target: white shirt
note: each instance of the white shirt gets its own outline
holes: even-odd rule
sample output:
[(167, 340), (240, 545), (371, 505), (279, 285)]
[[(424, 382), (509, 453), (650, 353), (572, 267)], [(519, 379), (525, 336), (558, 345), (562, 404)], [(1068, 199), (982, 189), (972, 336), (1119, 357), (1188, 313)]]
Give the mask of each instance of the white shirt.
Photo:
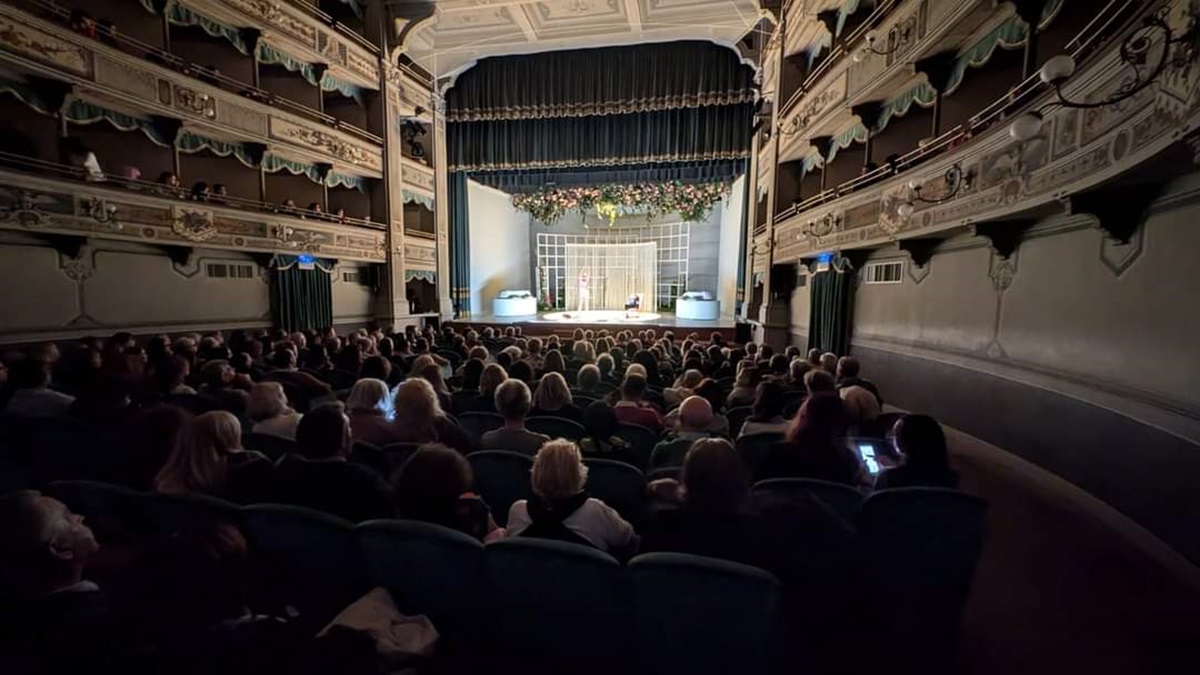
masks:
[(252, 428), (252, 433), (268, 435), (288, 440), (294, 441), (296, 436), (296, 430), (303, 415), (294, 412), (290, 412), (265, 420), (255, 423)]
[(29, 417), (55, 417), (66, 416), (71, 405), (75, 401), (74, 397), (49, 389), (21, 389), (14, 392), (5, 410), (7, 414), (16, 416)]
[[(582, 506), (564, 520), (563, 525), (604, 552), (627, 547), (635, 534), (632, 525), (626, 521), (612, 508), (595, 498), (589, 498)], [(508, 516), (507, 531), (509, 536), (517, 536), (532, 524), (528, 512), (527, 500), (519, 500), (512, 505)]]

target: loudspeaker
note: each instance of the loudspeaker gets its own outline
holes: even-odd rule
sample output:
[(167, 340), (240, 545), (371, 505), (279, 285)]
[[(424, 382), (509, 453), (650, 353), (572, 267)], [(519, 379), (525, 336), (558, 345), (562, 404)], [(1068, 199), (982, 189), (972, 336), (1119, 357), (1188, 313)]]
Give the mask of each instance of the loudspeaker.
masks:
[(734, 342), (737, 344), (743, 344), (752, 341), (752, 325), (747, 322), (740, 321), (735, 323), (735, 337)]
[(797, 268), (795, 263), (779, 263), (771, 266), (770, 275), (770, 291), (772, 299), (789, 299), (797, 284)]

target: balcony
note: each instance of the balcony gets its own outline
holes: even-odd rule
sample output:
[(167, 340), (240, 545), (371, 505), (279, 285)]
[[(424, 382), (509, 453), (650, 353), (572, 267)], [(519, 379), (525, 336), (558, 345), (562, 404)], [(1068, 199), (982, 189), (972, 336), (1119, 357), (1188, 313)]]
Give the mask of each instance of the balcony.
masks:
[(207, 201), (186, 200), (185, 193), (160, 184), (108, 176), (90, 179), (84, 169), (0, 153), (0, 228), (36, 234), (114, 239), (168, 247), (175, 251), (196, 247), (250, 252), (294, 254), (304, 252), (325, 257), (368, 262), (385, 262), (387, 247), (385, 225), (351, 218), (342, 218), (233, 197), (209, 197)]

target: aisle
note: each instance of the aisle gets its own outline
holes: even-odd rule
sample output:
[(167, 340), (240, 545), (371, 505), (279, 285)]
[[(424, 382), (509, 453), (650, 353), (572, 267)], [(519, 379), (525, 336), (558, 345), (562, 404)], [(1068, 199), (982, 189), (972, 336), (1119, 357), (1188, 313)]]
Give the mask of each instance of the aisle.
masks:
[(1178, 672), (1178, 664), (1200, 664), (1200, 585), (1191, 585), (1101, 519), (1075, 488), (975, 438), (952, 431), (947, 435), (954, 463), (962, 475), (964, 489), (990, 500), (989, 536), (965, 619), (967, 656), (973, 675), (1050, 674), (1124, 675)]

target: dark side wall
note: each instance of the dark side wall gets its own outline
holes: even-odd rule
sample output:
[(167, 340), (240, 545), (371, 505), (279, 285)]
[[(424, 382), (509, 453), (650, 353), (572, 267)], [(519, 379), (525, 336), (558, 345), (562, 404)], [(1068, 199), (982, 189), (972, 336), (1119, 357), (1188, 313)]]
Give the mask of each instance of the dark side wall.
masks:
[[(1195, 297), (1195, 257), (1200, 251), (1200, 174), (1192, 174), (1173, 183), (1129, 245), (1114, 244), (1088, 215), (1052, 217), (1030, 231), (1011, 260), (1001, 260), (982, 238), (965, 235), (943, 243), (925, 268), (914, 268), (907, 256), (890, 247), (874, 254), (873, 259), (903, 259), (907, 267), (901, 284), (858, 284), (855, 301), (852, 353), (863, 361), (864, 375), (878, 382), (888, 402), (908, 410), (923, 412), (1058, 474), (1124, 513), (1196, 563), (1200, 563), (1200, 503), (1194, 483), (1200, 470), (1200, 306)], [(808, 331), (806, 287), (793, 296), (794, 340), (803, 340)]]

